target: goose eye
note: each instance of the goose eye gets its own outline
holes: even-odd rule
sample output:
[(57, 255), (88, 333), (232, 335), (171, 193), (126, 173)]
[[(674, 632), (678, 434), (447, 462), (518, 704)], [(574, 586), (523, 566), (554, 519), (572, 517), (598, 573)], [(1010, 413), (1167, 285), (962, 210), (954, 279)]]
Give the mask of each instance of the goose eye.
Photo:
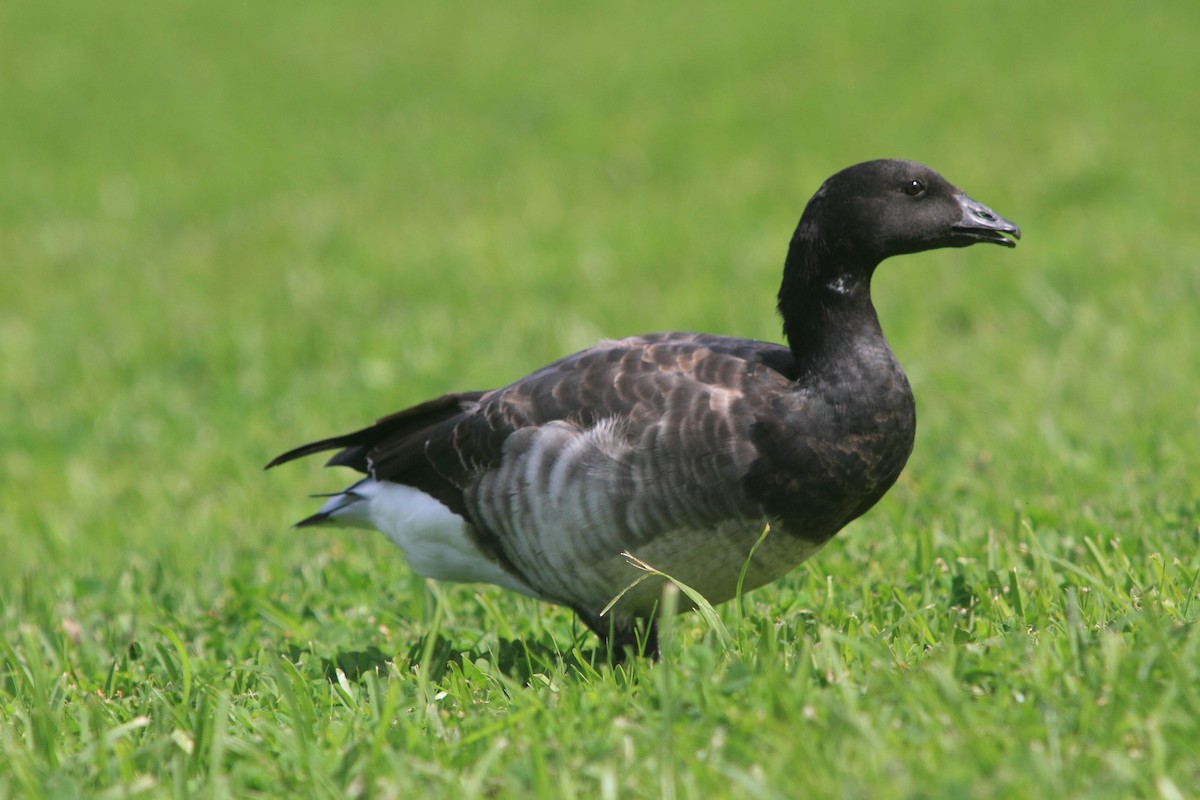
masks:
[(921, 194), (925, 191), (926, 187), (925, 183), (921, 179), (915, 178), (908, 181), (904, 186), (904, 192), (910, 196), (917, 196)]

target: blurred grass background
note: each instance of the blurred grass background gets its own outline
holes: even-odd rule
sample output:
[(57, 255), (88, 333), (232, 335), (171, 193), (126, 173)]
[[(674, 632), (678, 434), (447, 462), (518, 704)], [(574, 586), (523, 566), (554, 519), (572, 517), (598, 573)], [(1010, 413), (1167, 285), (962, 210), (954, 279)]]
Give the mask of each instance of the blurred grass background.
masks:
[[(773, 301), (788, 237), (806, 200), (828, 174), (862, 159), (896, 156), (922, 160), (1024, 228), (1019, 249), (975, 248), (889, 261), (875, 279), (882, 324), (914, 384), (920, 417), (916, 453), (894, 493), (823, 553), (814, 569), (856, 586), (930, 566), (924, 543), (946, 557), (982, 558), (989, 543), (1024, 530), (1068, 562), (1090, 541), (1136, 543), (1187, 578), (1200, 562), (1200, 334), (1200, 232), (1193, 218), (1200, 123), (1200, 11), (1193, 3), (1113, 4), (1102, 11), (1024, 1), (995, 5), (869, 3), (812, 9), (777, 2), (566, 5), (545, 2), (333, 5), (313, 2), (57, 4), (12, 0), (0, 8), (0, 347), (0, 623), (11, 642), (33, 630), (61, 643), (65, 624), (94, 632), (75, 669), (104, 672), (124, 647), (153, 635), (152, 626), (212, 613), (252, 629), (234, 651), (281, 636), (245, 596), (332, 621), (312, 634), (324, 647), (404, 651), (424, 627), (420, 586), (381, 537), (287, 529), (311, 508), (302, 495), (343, 485), (316, 463), (263, 475), (260, 466), (282, 448), (346, 429), (446, 390), (495, 387), (599, 338), (675, 328), (779, 339)], [(504, 617), (538, 616), (530, 630), (570, 631), (570, 616), (485, 591)], [(345, 623), (342, 604), (395, 605), (391, 635)], [(473, 587), (442, 587), (467, 626), (488, 627)], [(825, 590), (800, 573), (755, 600)], [(354, 593), (339, 597), (320, 571), (335, 561)]]

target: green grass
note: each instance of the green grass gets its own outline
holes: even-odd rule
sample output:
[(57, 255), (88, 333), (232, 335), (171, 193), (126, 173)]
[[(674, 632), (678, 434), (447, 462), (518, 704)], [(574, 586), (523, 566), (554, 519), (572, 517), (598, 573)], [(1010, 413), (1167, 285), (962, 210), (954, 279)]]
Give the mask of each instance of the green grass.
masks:
[[(784, 3), (440, 4), (418, 12), (391, 3), (10, 3), (0, 8), (0, 733), (0, 797), (1029, 797), (1193, 797), (1200, 787), (1200, 229), (1194, 224), (1200, 12), (1194, 3), (1122, 4), (1092, 13), (1023, 0), (1005, 5), (871, 3), (808, 11)], [(827, 174), (861, 159), (892, 155), (921, 159), (1024, 228), (1017, 251), (981, 247), (890, 261), (875, 281), (882, 321), (919, 397), (917, 449), (901, 482), (877, 508), (788, 578), (719, 609), (728, 641), (694, 612), (666, 626), (663, 661), (608, 668), (571, 614), (482, 586), (425, 585), (378, 535), (289, 529), (312, 505), (303, 495), (342, 485), (316, 463), (260, 472), (270, 455), (447, 390), (496, 386), (600, 337), (679, 328), (778, 339), (772, 301), (787, 239), (806, 199)]]

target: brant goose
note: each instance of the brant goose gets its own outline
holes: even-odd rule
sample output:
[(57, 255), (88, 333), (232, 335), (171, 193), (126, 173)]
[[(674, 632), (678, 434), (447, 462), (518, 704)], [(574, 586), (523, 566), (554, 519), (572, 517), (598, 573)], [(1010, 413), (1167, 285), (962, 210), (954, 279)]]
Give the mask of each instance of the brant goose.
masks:
[(777, 301), (787, 345), (697, 333), (660, 333), (598, 343), (497, 390), (447, 394), (383, 418), (367, 428), (300, 446), (273, 459), (267, 468), (320, 451), (339, 449), (328, 465), (351, 467), (367, 476), (337, 494), (297, 526), (327, 524), (375, 528), (397, 544), (416, 573), (439, 580), (488, 582), (545, 601), (570, 606), (603, 641), (657, 653), (656, 608), (663, 578), (645, 579), (607, 606), (641, 575), (626, 553), (690, 586), (715, 604), (735, 596), (744, 566), (744, 591), (776, 580), (817, 551), (844, 526), (871, 508), (896, 481), (913, 448), (916, 410), (908, 381), (883, 335), (869, 292), (875, 266), (889, 256), (987, 242), (1013, 247), (1020, 228), (957, 189), (934, 170), (907, 160), (875, 160), (850, 167), (830, 177), (809, 201), (790, 242)]

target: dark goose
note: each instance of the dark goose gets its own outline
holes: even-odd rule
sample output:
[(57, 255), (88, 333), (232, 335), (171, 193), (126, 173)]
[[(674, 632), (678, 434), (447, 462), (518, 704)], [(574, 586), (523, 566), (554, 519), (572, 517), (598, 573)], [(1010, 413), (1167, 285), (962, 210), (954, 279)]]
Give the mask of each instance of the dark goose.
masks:
[(964, 194), (932, 169), (906, 160), (876, 160), (849, 167), (828, 179), (810, 200), (791, 240), (777, 301), (787, 345), (696, 333), (661, 333), (599, 343), (493, 391), (448, 394), (388, 416), (364, 429), (301, 446), (271, 460), (269, 467), (324, 450), (339, 449), (328, 464), (349, 467), (368, 476), (332, 497), (300, 526), (330, 524), (378, 529), (399, 547), (416, 573), (439, 580), (487, 582), (573, 609), (590, 628), (617, 648), (634, 644), (638, 620), (645, 620), (647, 649), (656, 649), (655, 609), (662, 588), (658, 580), (642, 581), (605, 615), (600, 612), (641, 573), (624, 556), (625, 551), (701, 592), (713, 604), (732, 598), (751, 547), (768, 524), (769, 532), (747, 567), (744, 590), (776, 580), (817, 551), (844, 526), (871, 508), (895, 482), (914, 447), (915, 409), (909, 384), (882, 333), (869, 291), (875, 267), (889, 256), (987, 242), (1013, 247), (1020, 228)]

